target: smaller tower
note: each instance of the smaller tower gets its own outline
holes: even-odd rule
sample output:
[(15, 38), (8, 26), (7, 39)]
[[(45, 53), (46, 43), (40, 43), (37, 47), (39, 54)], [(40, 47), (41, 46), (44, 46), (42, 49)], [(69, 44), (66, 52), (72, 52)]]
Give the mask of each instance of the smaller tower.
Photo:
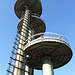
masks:
[(53, 70), (54, 69), (58, 68), (62, 66), (63, 66), (69, 62), (72, 56), (72, 52), (68, 41), (65, 37), (56, 33), (45, 32), (47, 33), (43, 34), (45, 33), (40, 33), (36, 34), (33, 36), (31, 36), (31, 38), (35, 37), (40, 36), (40, 37), (31, 41), (24, 46), (24, 53), (30, 57), (27, 57), (26, 59), (26, 63), (30, 66), (35, 69), (42, 70), (43, 70), (43, 75), (54, 75)]

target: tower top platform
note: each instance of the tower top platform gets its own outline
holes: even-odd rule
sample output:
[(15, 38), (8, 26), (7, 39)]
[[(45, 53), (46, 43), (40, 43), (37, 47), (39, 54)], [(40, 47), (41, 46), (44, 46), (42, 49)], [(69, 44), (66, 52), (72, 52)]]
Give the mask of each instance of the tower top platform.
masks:
[(30, 11), (31, 10), (32, 13), (37, 13), (35, 14), (41, 15), (42, 11), (42, 8), (40, 0), (17, 0), (15, 4), (14, 9), (15, 13), (18, 18), (21, 18), (22, 15), (24, 15), (25, 7), (26, 5)]
[[(33, 69), (37, 69), (41, 70), (42, 68), (42, 58), (46, 56), (50, 57), (53, 64), (53, 68), (55, 69), (60, 67), (68, 63), (70, 60), (72, 56), (72, 52), (69, 44), (66, 39), (62, 36), (54, 33), (47, 33), (51, 35), (51, 37), (49, 36), (48, 38), (48, 34), (45, 38), (45, 35), (39, 38), (35, 39), (29, 43), (25, 45), (24, 50), (25, 54), (29, 56), (29, 58), (28, 56), (26, 61), (28, 62), (26, 62), (29, 66), (35, 68)], [(42, 35), (44, 33), (40, 33), (38, 34), (37, 34), (31, 37), (33, 37), (38, 35)], [(52, 36), (55, 35), (56, 35), (56, 37)], [(66, 40), (63, 40), (64, 39)]]

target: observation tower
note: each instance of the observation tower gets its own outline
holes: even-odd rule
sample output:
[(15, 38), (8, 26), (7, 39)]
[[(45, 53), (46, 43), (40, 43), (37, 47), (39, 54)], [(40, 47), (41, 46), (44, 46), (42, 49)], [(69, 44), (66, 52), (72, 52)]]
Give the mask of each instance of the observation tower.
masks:
[(16, 36), (14, 44), (12, 53), (10, 59), (9, 66), (7, 71), (7, 75), (33, 75), (34, 73), (34, 69), (42, 70), (43, 71), (43, 75), (54, 75), (53, 70), (54, 69), (58, 68), (62, 66), (63, 66), (69, 62), (72, 56), (72, 52), (68, 41), (65, 37), (56, 33), (45, 32), (46, 28), (44, 21), (40, 18), (42, 11), (42, 6), (40, 0), (17, 0), (15, 4), (14, 9), (16, 15), (20, 20), (17, 26), (17, 31), (18, 29)]

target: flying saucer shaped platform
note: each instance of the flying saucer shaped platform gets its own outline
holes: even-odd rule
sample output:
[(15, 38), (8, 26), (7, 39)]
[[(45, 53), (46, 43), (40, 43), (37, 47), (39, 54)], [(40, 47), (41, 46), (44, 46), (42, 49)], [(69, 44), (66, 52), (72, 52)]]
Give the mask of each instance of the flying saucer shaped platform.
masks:
[(55, 37), (50, 37), (46, 36), (48, 37), (42, 36), (44, 37), (40, 37), (36, 39), (35, 39), (26, 45), (25, 44), (24, 50), (25, 54), (29, 56), (29, 57), (26, 58), (27, 63), (26, 61), (27, 64), (29, 64), (27, 65), (35, 69), (41, 70), (42, 68), (42, 58), (46, 56), (50, 57), (53, 64), (53, 68), (55, 69), (60, 67), (68, 63), (70, 60), (72, 56), (72, 52), (69, 44), (67, 43), (69, 42), (66, 42), (60, 38), (65, 38), (63, 36)]
[[(31, 24), (27, 26), (30, 27), (28, 28), (34, 29), (34, 34), (41, 33), (41, 32), (45, 32), (46, 28), (44, 21), (40, 19), (40, 17), (32, 15), (31, 20)], [(18, 29), (18, 33), (20, 34), (23, 23), (23, 17), (19, 22), (17, 27)], [(39, 36), (38, 35), (38, 37), (39, 37)]]
[(25, 11), (25, 6), (27, 6), (30, 11), (31, 9), (32, 13), (37, 13), (35, 14), (41, 15), (42, 11), (42, 8), (40, 0), (17, 0), (15, 4), (14, 9), (15, 13), (18, 18), (22, 18), (20, 17), (25, 14), (22, 14), (22, 11)]

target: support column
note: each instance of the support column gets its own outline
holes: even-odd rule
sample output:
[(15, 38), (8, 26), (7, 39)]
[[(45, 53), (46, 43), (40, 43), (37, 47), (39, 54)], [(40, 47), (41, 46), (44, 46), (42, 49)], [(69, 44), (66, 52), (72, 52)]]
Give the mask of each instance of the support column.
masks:
[(41, 60), (43, 60), (42, 71), (43, 69), (43, 75), (54, 75), (53, 70), (53, 66), (51, 62), (50, 57), (45, 57)]
[(34, 75), (34, 69), (32, 67), (30, 70), (30, 75)]
[[(25, 71), (29, 72), (29, 67), (27, 65), (25, 65), (25, 63), (22, 62), (25, 62), (25, 58), (23, 56), (25, 56), (24, 52), (23, 52), (23, 48), (24, 48), (24, 40), (28, 39), (28, 35), (29, 35), (28, 25), (30, 25), (30, 10), (26, 7), (23, 23), (21, 30), (20, 40), (19, 40), (18, 49), (17, 49), (17, 55), (16, 54), (15, 67), (14, 70), (13, 70), (14, 72), (13, 72), (13, 75), (29, 75)], [(26, 66), (26, 69), (25, 66)], [(22, 55), (24, 55), (22, 56)], [(19, 61), (18, 61), (19, 60)]]

